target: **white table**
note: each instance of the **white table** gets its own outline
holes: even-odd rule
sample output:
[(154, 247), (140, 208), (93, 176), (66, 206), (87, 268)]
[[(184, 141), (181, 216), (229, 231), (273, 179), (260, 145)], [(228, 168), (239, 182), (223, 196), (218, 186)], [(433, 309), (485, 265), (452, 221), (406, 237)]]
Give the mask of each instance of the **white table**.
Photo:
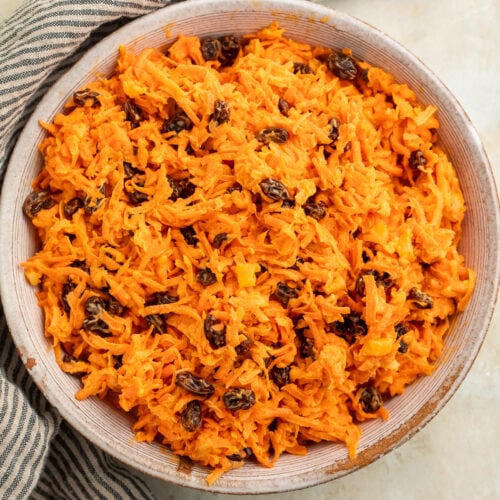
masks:
[[(411, 499), (468, 500), (500, 500), (500, 354), (500, 305), (498, 304), (486, 339), (473, 367), (465, 381), (444, 409), (421, 431), (408, 442), (367, 467), (341, 479), (306, 490), (271, 496), (276, 500), (366, 499), (401, 500)], [(418, 56), (433, 70), (457, 97), (475, 125), (489, 154), (498, 187), (500, 179), (500, 0), (326, 0), (321, 2), (353, 15), (383, 30)], [(209, 494), (175, 486), (152, 479), (147, 479), (160, 499), (207, 500), (249, 498), (245, 497)], [(0, 21), (7, 17), (23, 0), (0, 0)], [(270, 497), (258, 495), (256, 500)]]

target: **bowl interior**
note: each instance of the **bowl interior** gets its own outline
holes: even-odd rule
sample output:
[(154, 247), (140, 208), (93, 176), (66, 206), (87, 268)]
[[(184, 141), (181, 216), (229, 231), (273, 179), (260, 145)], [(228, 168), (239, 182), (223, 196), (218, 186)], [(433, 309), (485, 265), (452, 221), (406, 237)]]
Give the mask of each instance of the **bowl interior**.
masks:
[[(458, 103), (427, 68), (398, 44), (376, 29), (348, 16), (316, 4), (299, 0), (281, 1), (238, 2), (226, 0), (194, 0), (168, 7), (130, 23), (93, 48), (46, 94), (20, 137), (5, 178), (1, 201), (2, 255), (0, 282), (5, 313), (16, 344), (35, 381), (47, 398), (70, 423), (96, 444), (126, 463), (150, 475), (182, 485), (224, 493), (269, 493), (307, 487), (338, 477), (370, 462), (406, 440), (433, 417), (452, 395), (467, 373), (480, 347), (492, 314), (497, 291), (499, 271), (498, 254), (499, 226), (498, 201), (489, 164), (478, 137)], [(311, 445), (307, 457), (282, 456), (274, 468), (268, 469), (251, 464), (225, 474), (216, 484), (208, 488), (205, 482), (206, 469), (180, 459), (158, 445), (135, 442), (128, 417), (110, 409), (106, 403), (93, 398), (78, 403), (74, 398), (80, 382), (59, 370), (50, 348), (50, 343), (43, 335), (43, 320), (33, 289), (26, 281), (19, 265), (36, 251), (36, 242), (32, 228), (22, 215), (22, 204), (41, 165), (37, 145), (44, 136), (37, 120), (50, 121), (72, 94), (95, 77), (112, 72), (119, 45), (125, 44), (137, 51), (150, 46), (165, 47), (179, 34), (204, 36), (230, 33), (241, 35), (264, 27), (276, 20), (286, 31), (287, 36), (310, 44), (352, 49), (356, 56), (391, 72), (398, 81), (408, 83), (423, 103), (434, 103), (439, 107), (440, 142), (456, 167), (468, 207), (461, 248), (468, 265), (478, 272), (476, 289), (466, 311), (453, 319), (442, 357), (434, 375), (417, 380), (403, 395), (388, 402), (387, 407), (392, 416), (386, 422), (372, 421), (362, 424), (363, 433), (357, 459), (351, 463), (343, 446), (332, 444)]]

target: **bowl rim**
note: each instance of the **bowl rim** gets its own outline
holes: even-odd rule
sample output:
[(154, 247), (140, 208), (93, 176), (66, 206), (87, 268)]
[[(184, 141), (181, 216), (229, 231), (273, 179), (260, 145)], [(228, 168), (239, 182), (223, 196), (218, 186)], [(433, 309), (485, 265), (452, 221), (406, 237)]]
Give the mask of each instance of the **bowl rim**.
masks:
[[(483, 173), (488, 181), (488, 196), (497, 201), (490, 229), (495, 237), (490, 254), (496, 256), (490, 287), (490, 302), (482, 320), (480, 331), (476, 332), (476, 340), (473, 351), (453, 378), (442, 384), (437, 398), (427, 401), (411, 419), (395, 433), (384, 438), (378, 448), (373, 447), (360, 456), (354, 464), (349, 462), (319, 476), (303, 473), (286, 488), (272, 480), (253, 491), (249, 491), (247, 483), (230, 479), (221, 486), (216, 483), (210, 487), (188, 477), (163, 478), (160, 473), (135, 462), (133, 457), (121, 451), (119, 447), (106, 442), (103, 449), (124, 463), (149, 475), (174, 482), (179, 485), (212, 492), (231, 493), (275, 493), (304, 488), (323, 483), (352, 472), (368, 464), (404, 443), (429, 422), (446, 404), (468, 373), (478, 353), (489, 326), (498, 297), (500, 266), (499, 250), (500, 218), (497, 189), (487, 154), (471, 121), (458, 101), (443, 83), (425, 64), (402, 45), (375, 27), (355, 17), (326, 6), (303, 0), (261, 0), (254, 2), (243, 0), (188, 0), (183, 2), (172, 4), (133, 20), (109, 35), (85, 53), (45, 94), (38, 104), (17, 140), (3, 182), (0, 204), (0, 226), (9, 230), (0, 243), (0, 250), (3, 255), (9, 255), (14, 240), (11, 212), (17, 193), (9, 187), (20, 183), (19, 171), (11, 165), (20, 161), (28, 161), (25, 143), (30, 142), (29, 137), (38, 133), (38, 116), (46, 117), (60, 109), (53, 109), (52, 101), (64, 90), (73, 85), (74, 75), (80, 72), (88, 74), (88, 68), (93, 67), (102, 50), (115, 51), (120, 44), (135, 45), (138, 39), (130, 37), (132, 33), (149, 31), (166, 27), (170, 18), (173, 27), (176, 19), (189, 17), (201, 11), (229, 12), (243, 8), (248, 12), (260, 12), (270, 10), (307, 14), (327, 23), (335, 21), (336, 25), (353, 25), (365, 32), (370, 32), (380, 44), (389, 44), (391, 51), (407, 64), (415, 66), (443, 93), (456, 110), (480, 156), (484, 169)], [(18, 312), (18, 296), (12, 293), (12, 276), (14, 272), (10, 260), (0, 259), (0, 289), (4, 311), (14, 341), (31, 376), (49, 402), (73, 425), (74, 417), (72, 409), (75, 403), (68, 405), (66, 397), (50, 389), (43, 373), (36, 365), (30, 367), (31, 345), (24, 343), (24, 333), (15, 322)], [(103, 447), (86, 423), (78, 421), (78, 431), (97, 446)]]

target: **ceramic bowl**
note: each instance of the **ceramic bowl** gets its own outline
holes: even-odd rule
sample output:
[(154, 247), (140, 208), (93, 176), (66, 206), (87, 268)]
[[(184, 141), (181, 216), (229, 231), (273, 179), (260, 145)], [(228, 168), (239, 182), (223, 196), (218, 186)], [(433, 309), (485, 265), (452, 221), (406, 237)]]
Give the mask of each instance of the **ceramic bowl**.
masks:
[[(311, 2), (292, 0), (231, 1), (227, 0), (191, 0), (164, 8), (128, 24), (94, 47), (48, 91), (20, 136), (5, 178), (1, 202), (1, 284), (2, 300), (8, 323), (23, 360), (34, 380), (48, 400), (59, 410), (63, 417), (91, 441), (123, 462), (149, 475), (181, 485), (221, 493), (272, 493), (308, 487), (340, 477), (371, 462), (407, 440), (435, 416), (456, 390), (468, 372), (480, 348), (493, 312), (499, 278), (499, 224), (498, 201), (488, 160), (476, 132), (457, 101), (429, 69), (404, 48), (380, 31), (352, 17)], [(149, 46), (165, 47), (179, 34), (204, 36), (228, 33), (242, 35), (264, 27), (274, 20), (286, 29), (287, 36), (311, 44), (339, 48), (350, 47), (355, 55), (392, 73), (398, 81), (408, 83), (423, 103), (433, 103), (439, 107), (440, 144), (448, 153), (457, 170), (468, 208), (464, 223), (461, 249), (468, 265), (476, 270), (478, 278), (475, 291), (466, 310), (453, 319), (441, 359), (434, 374), (420, 379), (408, 388), (402, 396), (393, 398), (386, 404), (391, 416), (387, 421), (376, 420), (363, 423), (358, 455), (355, 461), (349, 460), (344, 446), (328, 443), (311, 445), (306, 457), (283, 455), (273, 468), (264, 468), (251, 463), (225, 474), (214, 486), (208, 487), (205, 480), (208, 470), (180, 459), (158, 444), (137, 443), (131, 431), (129, 419), (95, 397), (79, 402), (73, 397), (80, 384), (78, 380), (62, 372), (56, 364), (49, 342), (43, 335), (43, 318), (32, 287), (28, 284), (19, 265), (36, 251), (37, 244), (34, 232), (22, 213), (22, 204), (41, 165), (37, 145), (44, 136), (37, 120), (50, 121), (73, 93), (100, 74), (112, 72), (119, 45), (132, 46), (136, 51)]]

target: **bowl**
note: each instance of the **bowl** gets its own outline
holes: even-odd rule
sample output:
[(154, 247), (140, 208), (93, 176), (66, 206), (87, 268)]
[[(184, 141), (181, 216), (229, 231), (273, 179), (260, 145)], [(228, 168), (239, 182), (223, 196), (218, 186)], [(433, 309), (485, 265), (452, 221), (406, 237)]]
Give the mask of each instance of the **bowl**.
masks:
[[(468, 372), (480, 348), (492, 316), (499, 282), (499, 219), (498, 200), (489, 163), (477, 133), (457, 101), (429, 69), (406, 49), (377, 29), (347, 15), (311, 2), (296, 0), (233, 1), (229, 0), (192, 0), (164, 8), (129, 23), (92, 48), (47, 92), (23, 130), (12, 156), (3, 186), (0, 216), (3, 237), (0, 246), (2, 256), (0, 278), (3, 308), (13, 337), (23, 361), (40, 390), (69, 423), (95, 444), (121, 461), (147, 474), (179, 485), (220, 493), (275, 493), (309, 487), (340, 477), (370, 463), (406, 441), (434, 417), (452, 396)], [(111, 409), (107, 403), (96, 398), (78, 401), (73, 396), (81, 385), (77, 379), (61, 371), (54, 358), (49, 341), (43, 334), (43, 317), (33, 290), (19, 265), (37, 250), (37, 242), (31, 224), (22, 216), (22, 205), (31, 188), (31, 183), (42, 166), (37, 146), (44, 136), (37, 120), (50, 122), (74, 92), (99, 75), (112, 72), (119, 45), (126, 45), (138, 51), (147, 47), (167, 47), (179, 34), (207, 36), (229, 33), (240, 35), (261, 29), (276, 20), (286, 31), (287, 36), (314, 45), (322, 45), (340, 49), (349, 46), (357, 57), (392, 73), (397, 81), (408, 83), (422, 103), (434, 103), (439, 109), (438, 115), (441, 123), (439, 142), (455, 166), (468, 208), (464, 223), (460, 251), (465, 256), (467, 265), (477, 271), (477, 284), (466, 310), (452, 319), (442, 355), (432, 376), (420, 378), (401, 395), (386, 402), (390, 417), (386, 422), (379, 419), (361, 423), (362, 435), (355, 460), (350, 460), (344, 445), (324, 443), (310, 445), (306, 456), (283, 455), (272, 469), (250, 463), (226, 473), (211, 487), (206, 482), (207, 469), (179, 458), (160, 445), (135, 442), (128, 416)]]

